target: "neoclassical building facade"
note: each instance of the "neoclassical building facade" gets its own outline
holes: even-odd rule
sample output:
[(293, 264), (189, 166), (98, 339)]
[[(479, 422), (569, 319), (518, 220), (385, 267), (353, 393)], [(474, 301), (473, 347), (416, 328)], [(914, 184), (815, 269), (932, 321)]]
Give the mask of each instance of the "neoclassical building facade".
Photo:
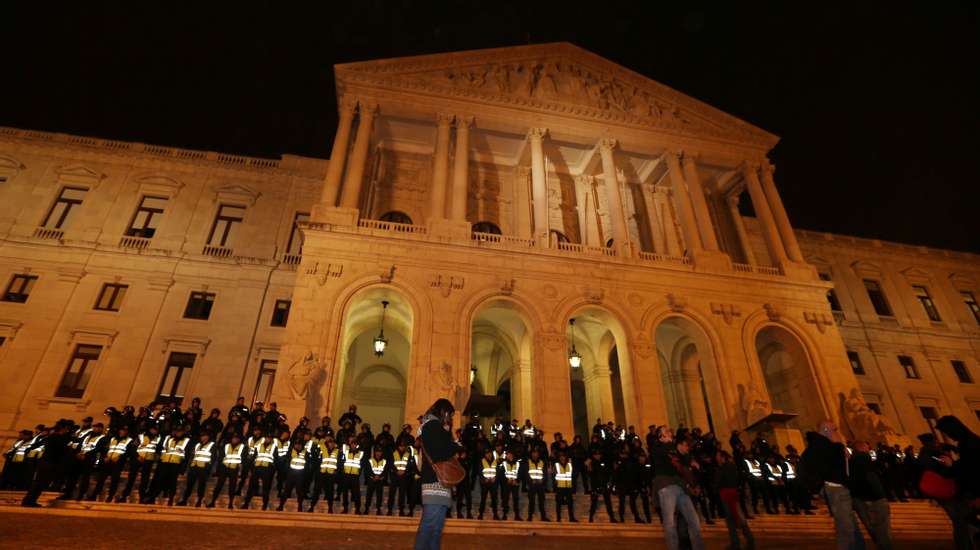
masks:
[(330, 161), (292, 156), (271, 160), (6, 128), (0, 129), (0, 371), (0, 430), (13, 430), (65, 416), (95, 415), (108, 405), (201, 397), (206, 407), (227, 408), (239, 394), (250, 402), (273, 401), (290, 417), (337, 415), (354, 402), (371, 424), (412, 422), (436, 397), (450, 397), (460, 408), (530, 420), (547, 432), (585, 433), (597, 418), (643, 429), (652, 424), (700, 426), (724, 435), (782, 411), (789, 420), (773, 426), (777, 441), (793, 442), (823, 417), (837, 420), (855, 437), (894, 441), (928, 430), (934, 417), (952, 413), (979, 427), (980, 263), (975, 255), (793, 229), (782, 204), (768, 155), (778, 137), (570, 44), (561, 43), (336, 65), (339, 122)]

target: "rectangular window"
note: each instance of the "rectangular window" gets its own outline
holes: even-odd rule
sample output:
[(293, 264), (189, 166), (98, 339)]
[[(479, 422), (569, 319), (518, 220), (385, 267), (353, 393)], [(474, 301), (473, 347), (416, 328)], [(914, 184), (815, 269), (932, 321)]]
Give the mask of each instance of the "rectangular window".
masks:
[(299, 223), (306, 222), (310, 220), (310, 213), (297, 212), (294, 219), (291, 232), (287, 245), (286, 254), (298, 255), (302, 255), (303, 238), (299, 227)]
[(207, 244), (211, 246), (226, 246), (233, 241), (239, 224), (243, 221), (245, 211), (245, 207), (230, 205), (220, 205), (211, 231), (208, 238)]
[(925, 311), (930, 321), (937, 322), (941, 322), (941, 318), (929, 293), (927, 288), (925, 286), (917, 285), (912, 286), (917, 299), (920, 303)]
[(2, 348), (5, 342), (6, 338), (5, 336), (0, 336), (0, 348)]
[(159, 388), (157, 400), (180, 404), (189, 383), (191, 373), (196, 357), (194, 353), (171, 352), (165, 368), (164, 374)]
[(937, 434), (936, 428), (936, 424), (938, 420), (939, 416), (937, 411), (934, 407), (928, 406), (920, 406), (920, 411), (922, 415), (929, 427), (931, 432), (934, 434)]
[(79, 344), (75, 348), (69, 363), (56, 392), (56, 397), (78, 398), (82, 397), (100, 356), (102, 346)]
[(856, 375), (865, 375), (866, 373), (861, 362), (859, 354), (855, 351), (847, 351), (847, 355), (851, 365), (853, 373)]
[(25, 303), (29, 297), (32, 290), (39, 276), (20, 274), (15, 274), (11, 280), (3, 296), (2, 301), (21, 303)]
[(904, 370), (906, 377), (910, 379), (920, 379), (920, 376), (916, 366), (912, 358), (908, 356), (900, 355), (898, 358), (900, 363)]
[[(830, 305), (832, 311), (843, 311), (840, 304), (834, 288), (827, 290), (827, 298)], [(821, 280), (831, 282), (832, 280), (831, 275), (824, 273), (819, 273), (819, 277)]]
[(119, 311), (125, 295), (128, 289), (128, 285), (120, 284), (104, 284), (96, 303), (94, 309), (105, 311)]
[(42, 224), (42, 227), (50, 229), (60, 229), (67, 226), (78, 210), (77, 207), (81, 205), (88, 189), (71, 187), (64, 187), (61, 191), (57, 200), (49, 211)]
[(291, 300), (276, 300), (272, 317), (271, 326), (278, 327), (285, 327), (287, 323), (291, 304)]
[(868, 402), (867, 404), (868, 408), (876, 414), (881, 415), (881, 411), (880, 406), (878, 403)]
[(153, 237), (164, 212), (168, 199), (163, 197), (147, 196), (143, 196), (135, 214), (126, 232), (126, 236), (149, 238)]
[(960, 383), (972, 384), (973, 380), (964, 362), (959, 360), (951, 360), (951, 364), (955, 373)]
[(193, 319), (205, 320), (209, 319), (215, 298), (215, 294), (206, 292), (192, 292), (185, 309), (184, 318)]
[(866, 279), (863, 281), (875, 311), (880, 316), (892, 317), (893, 313), (887, 300), (886, 299), (879, 282), (874, 280)]
[(961, 294), (965, 303), (972, 313), (979, 326), (980, 324), (980, 306), (977, 301), (973, 293), (968, 291), (961, 291)]
[(253, 398), (253, 405), (258, 402), (266, 403), (270, 402), (273, 385), (278, 364), (277, 360), (262, 360)]

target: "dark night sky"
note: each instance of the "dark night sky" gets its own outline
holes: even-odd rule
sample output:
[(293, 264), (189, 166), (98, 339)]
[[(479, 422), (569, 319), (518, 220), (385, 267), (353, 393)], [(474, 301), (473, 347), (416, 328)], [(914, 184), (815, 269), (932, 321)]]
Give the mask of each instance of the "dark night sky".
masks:
[(0, 68), (0, 125), (270, 157), (286, 153), (328, 157), (336, 121), (332, 64), (352, 61), (531, 43), (569, 41), (772, 132), (783, 138), (772, 154), (785, 204), (796, 227), (980, 252), (980, 193), (975, 191), (980, 153), (980, 40), (977, 2), (858, 5), (791, 2), (705, 9), (683, 3), (607, 1), (575, 3), (393, 0), (355, 0), (346, 13), (276, 2), (219, 6), (203, 1), (178, 7), (162, 2), (126, 4), (22, 2), (3, 7), (5, 56)]

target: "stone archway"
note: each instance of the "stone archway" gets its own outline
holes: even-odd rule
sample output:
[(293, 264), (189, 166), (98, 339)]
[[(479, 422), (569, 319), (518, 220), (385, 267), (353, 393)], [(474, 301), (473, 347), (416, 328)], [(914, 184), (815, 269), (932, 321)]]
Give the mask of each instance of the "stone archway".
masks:
[(476, 311), (471, 326), (470, 368), (475, 369), (473, 376), (471, 403), (482, 403), (485, 408), (492, 407), (494, 400), (507, 402), (497, 402), (493, 413), (486, 409), (483, 414), (505, 414), (522, 422), (526, 417), (533, 420), (534, 402), (533, 357), (533, 335), (530, 321), (521, 307), (511, 300), (495, 299), (484, 304)]
[(699, 427), (705, 431), (716, 431), (727, 426), (725, 404), (718, 379), (714, 353), (708, 336), (698, 324), (684, 316), (670, 316), (659, 323), (654, 331), (668, 419), (671, 426)]
[[(335, 418), (345, 412), (350, 404), (356, 404), (363, 420), (378, 429), (384, 422), (399, 426), (405, 419), (405, 409), (412, 352), (414, 313), (407, 300), (396, 290), (385, 287), (373, 287), (361, 291), (352, 298), (344, 319), (339, 349), (341, 354), (335, 395), (331, 412)], [(384, 309), (384, 334), (388, 342), (382, 355), (375, 354), (374, 340), (381, 330), (381, 318)], [(381, 306), (383, 301), (389, 302), (386, 309)]]
[(805, 348), (798, 338), (785, 328), (777, 325), (766, 325), (756, 333), (755, 342), (756, 350), (773, 411), (779, 411), (799, 415), (788, 423), (789, 427), (802, 430), (811, 428), (823, 419), (824, 413), (817, 382), (813, 375), (813, 370)]

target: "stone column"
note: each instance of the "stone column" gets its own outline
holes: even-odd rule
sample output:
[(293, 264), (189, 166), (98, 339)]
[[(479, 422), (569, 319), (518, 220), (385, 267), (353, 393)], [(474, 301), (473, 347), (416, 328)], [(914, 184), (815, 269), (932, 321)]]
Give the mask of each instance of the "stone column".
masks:
[(468, 195), (468, 170), (469, 162), (468, 158), (470, 125), (474, 122), (472, 117), (457, 117), (456, 124), (456, 139), (452, 201), (451, 213), (450, 218), (455, 221), (466, 221), (466, 210)]
[(781, 265), (788, 261), (783, 244), (759, 180), (757, 173), (758, 167), (745, 163), (742, 167), (742, 172), (757, 218), (762, 226), (762, 230), (772, 260), (776, 265)]
[(678, 257), (683, 255), (683, 248), (678, 238), (677, 225), (672, 207), (672, 202), (670, 198), (671, 190), (662, 186), (657, 186), (655, 189), (654, 201), (657, 208), (658, 216), (662, 215), (662, 226), (664, 233), (666, 255)]
[(611, 371), (607, 365), (595, 364), (591, 376), (584, 378), (587, 385), (591, 384), (595, 389), (595, 394), (599, 399), (601, 414), (596, 416), (600, 416), (605, 421), (612, 420), (616, 421), (611, 379)]
[(539, 247), (547, 247), (549, 243), (549, 225), (548, 221), (549, 215), (546, 177), (543, 148), (543, 139), (547, 132), (546, 128), (531, 128), (528, 133), (528, 137), (531, 147), (531, 166), (533, 213), (534, 228), (533, 235)]
[(744, 225), (744, 221), (738, 209), (739, 196), (734, 194), (727, 197), (725, 200), (728, 206), (731, 217), (736, 230), (737, 236), (745, 258), (746, 262), (752, 265), (757, 265), (757, 261), (754, 254), (751, 243)]
[(667, 151), (665, 155), (673, 188), (673, 193), (680, 212), (683, 231), (689, 255), (704, 249), (696, 225), (693, 207), (686, 183), (683, 177), (677, 153), (672, 151)]
[(445, 219), (445, 201), (447, 188), (449, 157), (450, 133), (452, 118), (449, 114), (438, 113), (437, 118), (437, 134), (434, 157), (433, 181), (430, 198), (430, 219)]
[(615, 163), (613, 150), (618, 145), (615, 139), (605, 138), (599, 141), (599, 146), (603, 169), (603, 180), (607, 195), (607, 201), (615, 248), (619, 250), (621, 254), (626, 256), (630, 255), (629, 234), (625, 219), (623, 204)]
[(777, 228), (790, 260), (799, 263), (804, 263), (804, 259), (795, 235), (780, 197), (772, 176), (774, 168), (770, 163), (764, 163), (761, 168), (761, 181), (763, 190), (771, 210)]
[(330, 208), (336, 206), (341, 180), (343, 173), (348, 149), (353, 118), (356, 107), (356, 102), (343, 97), (340, 102), (338, 127), (333, 144), (320, 203), (321, 207)]
[(531, 210), (532, 200), (529, 194), (529, 190), (530, 170), (524, 166), (517, 166), (515, 172), (514, 198), (515, 226), (515, 232), (517, 236), (523, 239), (532, 239), (533, 235)]
[(684, 175), (695, 213), (696, 221), (703, 244), (705, 249), (713, 251), (720, 250), (708, 208), (704, 192), (696, 166), (696, 156), (686, 153), (683, 158), (683, 165)]
[(351, 157), (350, 166), (341, 196), (341, 207), (352, 209), (359, 208), (360, 197), (374, 119), (377, 112), (377, 105), (372, 105), (361, 102), (359, 110), (360, 118)]
[(662, 224), (661, 214), (655, 199), (656, 189), (654, 185), (645, 183), (642, 187), (642, 193), (647, 212), (648, 220), (648, 227), (652, 237), (654, 252), (660, 254), (666, 254), (667, 250), (664, 231)]

